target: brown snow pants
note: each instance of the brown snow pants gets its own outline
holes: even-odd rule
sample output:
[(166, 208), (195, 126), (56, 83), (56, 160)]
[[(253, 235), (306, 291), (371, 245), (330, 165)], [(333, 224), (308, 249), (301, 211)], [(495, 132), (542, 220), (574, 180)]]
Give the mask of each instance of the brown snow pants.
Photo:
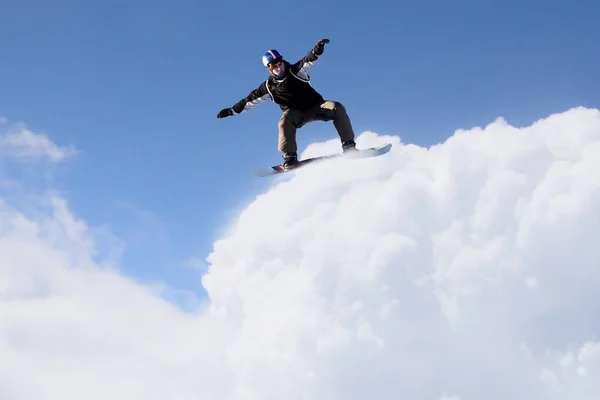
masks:
[(297, 153), (296, 131), (307, 123), (315, 121), (332, 121), (336, 129), (342, 143), (349, 140), (353, 140), (355, 136), (349, 117), (344, 106), (340, 103), (336, 101), (326, 101), (318, 105), (303, 111), (296, 109), (288, 109), (283, 112), (278, 124), (279, 130), (278, 151), (285, 153)]

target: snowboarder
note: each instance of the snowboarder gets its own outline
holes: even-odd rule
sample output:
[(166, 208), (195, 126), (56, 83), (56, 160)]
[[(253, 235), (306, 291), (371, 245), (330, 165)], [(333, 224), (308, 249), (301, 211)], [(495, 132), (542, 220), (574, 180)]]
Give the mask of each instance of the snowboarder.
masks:
[(236, 104), (229, 108), (225, 108), (218, 113), (217, 119), (240, 114), (269, 99), (278, 104), (283, 112), (278, 124), (279, 133), (278, 142), (278, 150), (283, 153), (283, 167), (287, 169), (295, 166), (298, 162), (297, 154), (296, 131), (307, 123), (315, 121), (332, 121), (339, 135), (344, 152), (356, 151), (355, 136), (351, 123), (344, 106), (338, 101), (325, 100), (311, 85), (308, 71), (323, 53), (325, 44), (329, 43), (329, 39), (321, 39), (305, 57), (293, 64), (284, 59), (277, 50), (268, 50), (262, 57), (263, 64), (270, 73), (269, 78)]

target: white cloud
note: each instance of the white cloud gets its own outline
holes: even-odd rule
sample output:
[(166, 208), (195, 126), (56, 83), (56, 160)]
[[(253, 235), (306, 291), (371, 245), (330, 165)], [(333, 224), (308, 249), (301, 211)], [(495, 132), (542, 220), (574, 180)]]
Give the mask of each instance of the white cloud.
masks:
[(39, 399), (70, 398), (166, 398), (170, 396), (183, 399), (214, 398), (224, 391), (228, 376), (221, 373), (224, 367), (222, 335), (224, 331), (217, 319), (198, 318), (193, 314), (185, 314), (160, 298), (153, 287), (143, 287), (118, 275), (115, 271), (92, 260), (93, 247), (87, 226), (69, 213), (63, 200), (52, 196), (46, 200), (47, 212), (33, 220), (13, 209), (4, 206), (0, 209), (2, 232), (0, 238), (0, 373), (0, 399), (34, 398)]
[[(428, 149), (400, 143), (398, 139), (367, 132), (358, 139), (359, 146), (394, 140), (393, 152), (383, 157), (357, 161), (340, 160), (302, 169), (248, 205), (228, 237), (216, 242), (204, 280), (211, 302), (197, 312), (185, 312), (164, 301), (157, 287), (144, 287), (119, 275), (102, 261), (89, 227), (70, 213), (66, 201), (54, 195), (42, 199), (45, 205), (32, 215), (4, 205), (0, 209), (0, 361), (0, 398), (9, 400), (22, 398), (209, 399), (432, 399), (593, 399), (600, 390), (600, 304), (596, 300), (600, 287), (600, 255), (597, 244), (600, 203), (600, 127), (600, 112), (578, 107), (519, 130), (500, 119), (486, 127), (456, 132), (448, 141)], [(336, 150), (340, 144), (336, 140), (311, 146), (304, 155)]]
[[(21, 124), (15, 124), (15, 126), (5, 130), (0, 130), (0, 154), (4, 157), (8, 157), (16, 159), (41, 159), (55, 162), (62, 161), (79, 153), (79, 151), (73, 146), (59, 146), (50, 139), (47, 134), (33, 132)], [(6, 118), (0, 117), (0, 125), (5, 125), (8, 121)]]

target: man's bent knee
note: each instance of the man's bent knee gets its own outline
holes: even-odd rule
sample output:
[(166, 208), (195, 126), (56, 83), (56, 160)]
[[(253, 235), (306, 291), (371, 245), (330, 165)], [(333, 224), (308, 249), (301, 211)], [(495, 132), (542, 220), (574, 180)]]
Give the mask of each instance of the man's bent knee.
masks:
[(339, 113), (342, 114), (347, 114), (346, 108), (345, 107), (342, 103), (338, 101), (328, 100), (321, 104), (321, 109), (327, 110), (330, 111), (332, 116), (334, 116)]

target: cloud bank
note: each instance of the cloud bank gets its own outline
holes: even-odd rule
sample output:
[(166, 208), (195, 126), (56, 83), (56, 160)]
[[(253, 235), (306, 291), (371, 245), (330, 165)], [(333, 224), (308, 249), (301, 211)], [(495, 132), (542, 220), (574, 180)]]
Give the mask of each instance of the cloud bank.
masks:
[[(0, 399), (248, 399), (420, 399), (443, 400), (493, 399), (595, 399), (600, 390), (600, 252), (597, 245), (600, 220), (600, 134), (600, 111), (578, 107), (518, 129), (499, 119), (485, 127), (458, 131), (444, 143), (428, 148), (401, 143), (399, 139), (365, 131), (357, 140), (359, 147), (393, 141), (392, 151), (384, 157), (357, 161), (337, 160), (305, 168), (274, 185), (245, 209), (229, 236), (217, 242), (207, 260), (210, 269), (201, 277), (210, 299), (196, 312), (184, 312), (161, 298), (160, 288), (143, 286), (118, 274), (97, 250), (95, 231), (71, 213), (66, 200), (53, 193), (40, 197), (34, 213), (0, 202)], [(338, 141), (310, 145), (303, 156), (337, 150)]]

